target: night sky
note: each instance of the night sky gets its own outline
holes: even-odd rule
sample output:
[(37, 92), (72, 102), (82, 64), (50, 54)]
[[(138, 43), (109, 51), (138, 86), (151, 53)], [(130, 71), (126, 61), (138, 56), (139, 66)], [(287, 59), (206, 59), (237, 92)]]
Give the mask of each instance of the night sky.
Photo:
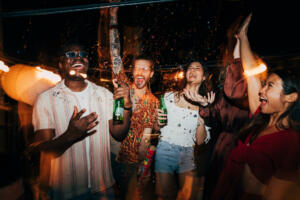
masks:
[[(250, 11), (254, 14), (249, 30), (249, 37), (253, 50), (262, 56), (294, 56), (300, 54), (300, 43), (298, 27), (299, 11), (292, 1), (270, 2), (254, 0), (210, 0), (200, 0), (198, 1), (180, 1), (165, 3), (121, 7), (119, 11), (119, 21), (121, 34), (123, 26), (133, 26), (142, 27), (143, 31), (140, 39), (143, 47), (143, 51), (153, 54), (157, 60), (157, 64), (165, 67), (183, 63), (186, 58), (192, 54), (207, 60), (214, 62), (222, 57), (223, 48), (227, 43), (226, 30), (240, 16), (246, 16)], [(92, 58), (91, 65), (97, 68), (97, 33), (99, 14), (97, 10), (50, 15), (7, 18), (2, 18), (4, 53), (5, 57), (13, 62), (19, 61), (37, 63), (54, 66), (56, 65), (56, 54), (62, 42), (68, 38), (76, 36), (88, 44)], [(2, 12), (60, 7), (93, 3), (98, 3), (101, 1), (58, 0), (26, 1), (2, 0)]]

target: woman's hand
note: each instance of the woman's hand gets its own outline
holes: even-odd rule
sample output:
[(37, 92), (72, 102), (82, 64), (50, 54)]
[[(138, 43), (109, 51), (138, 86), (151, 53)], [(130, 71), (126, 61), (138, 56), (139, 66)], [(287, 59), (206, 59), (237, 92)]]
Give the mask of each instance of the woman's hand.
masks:
[(161, 127), (165, 126), (167, 123), (167, 113), (166, 115), (162, 109), (156, 109), (157, 115), (157, 121), (156, 121), (158, 126)]
[(246, 19), (244, 21), (237, 35), (236, 36), (236, 37), (241, 39), (242, 38), (246, 36), (247, 36), (248, 28), (252, 17), (252, 13), (250, 13)]
[(207, 96), (203, 96), (197, 93), (199, 92), (195, 91), (192, 91), (185, 89), (184, 90), (184, 95), (189, 99), (194, 102), (196, 102), (200, 104), (202, 106), (207, 106), (208, 104), (212, 104), (214, 102), (215, 98), (215, 93), (212, 91), (207, 93)]

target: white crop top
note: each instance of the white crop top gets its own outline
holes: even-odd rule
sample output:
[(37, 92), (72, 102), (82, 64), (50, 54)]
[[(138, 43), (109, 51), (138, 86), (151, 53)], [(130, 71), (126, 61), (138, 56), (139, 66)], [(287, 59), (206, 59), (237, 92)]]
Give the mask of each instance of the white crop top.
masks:
[(197, 120), (199, 115), (197, 110), (193, 110), (176, 106), (174, 100), (174, 92), (169, 92), (164, 94), (165, 103), (167, 110), (167, 117), (168, 121), (167, 125), (161, 128), (161, 140), (165, 141), (169, 143), (186, 147), (192, 147), (196, 142), (196, 138)]

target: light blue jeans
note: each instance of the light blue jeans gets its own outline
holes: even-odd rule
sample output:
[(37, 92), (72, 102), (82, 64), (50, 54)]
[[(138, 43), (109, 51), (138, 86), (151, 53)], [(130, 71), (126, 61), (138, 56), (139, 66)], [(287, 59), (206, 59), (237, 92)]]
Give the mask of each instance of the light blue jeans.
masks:
[(194, 148), (192, 147), (185, 147), (169, 143), (165, 141), (160, 141), (158, 145), (156, 150), (155, 161), (155, 172), (170, 173), (183, 173), (189, 171), (194, 170), (196, 167), (194, 159)]

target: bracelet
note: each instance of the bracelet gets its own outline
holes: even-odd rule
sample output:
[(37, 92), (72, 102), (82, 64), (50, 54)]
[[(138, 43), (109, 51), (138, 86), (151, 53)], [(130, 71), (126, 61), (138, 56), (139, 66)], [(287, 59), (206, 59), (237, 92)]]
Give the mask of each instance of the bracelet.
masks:
[(124, 107), (124, 110), (132, 110), (132, 107)]
[(200, 103), (198, 103), (200, 106), (205, 108), (206, 107), (210, 104), (208, 103), (205, 105), (204, 105)]
[(244, 74), (248, 77), (252, 76), (257, 75), (266, 71), (267, 69), (266, 65), (262, 63), (263, 64), (261, 64), (254, 68), (246, 70), (244, 70)]

